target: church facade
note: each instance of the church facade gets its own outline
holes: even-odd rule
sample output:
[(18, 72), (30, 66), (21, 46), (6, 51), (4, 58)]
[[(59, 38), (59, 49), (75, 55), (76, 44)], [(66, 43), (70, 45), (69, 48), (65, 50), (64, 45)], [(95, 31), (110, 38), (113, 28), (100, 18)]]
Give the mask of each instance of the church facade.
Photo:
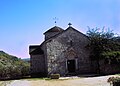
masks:
[[(64, 76), (68, 74), (82, 74), (93, 73), (97, 73), (97, 71), (96, 62), (92, 61), (91, 62), (90, 55), (90, 50), (87, 45), (91, 42), (90, 41), (88, 37), (84, 34), (75, 29), (71, 26), (70, 26), (65, 30), (59, 27), (55, 26), (53, 27), (44, 33), (45, 37), (45, 39), (43, 43), (39, 45), (33, 45), (29, 46), (29, 50), (31, 66), (30, 71), (32, 76), (47, 76), (51, 74), (58, 73), (62, 76)], [(101, 69), (104, 69), (105, 66), (101, 66), (104, 67)]]

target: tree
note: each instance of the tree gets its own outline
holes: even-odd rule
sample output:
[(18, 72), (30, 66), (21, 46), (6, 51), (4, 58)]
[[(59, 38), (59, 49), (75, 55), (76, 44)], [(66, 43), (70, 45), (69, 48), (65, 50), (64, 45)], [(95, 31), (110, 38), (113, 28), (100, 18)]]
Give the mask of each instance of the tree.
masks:
[(117, 59), (115, 60), (118, 61), (118, 59), (120, 56), (119, 52), (120, 53), (119, 49), (120, 51), (120, 38), (119, 36), (115, 37), (115, 34), (111, 31), (109, 30), (105, 32), (103, 27), (102, 31), (101, 32), (99, 28), (91, 29), (88, 27), (89, 29), (87, 32), (87, 36), (89, 37), (90, 41), (89, 48), (92, 49), (91, 52), (91, 56), (90, 56), (92, 60), (96, 60), (97, 62), (98, 73), (100, 73), (100, 66), (99, 61), (102, 59), (107, 60), (105, 61), (109, 60), (108, 63), (112, 62), (113, 59)]

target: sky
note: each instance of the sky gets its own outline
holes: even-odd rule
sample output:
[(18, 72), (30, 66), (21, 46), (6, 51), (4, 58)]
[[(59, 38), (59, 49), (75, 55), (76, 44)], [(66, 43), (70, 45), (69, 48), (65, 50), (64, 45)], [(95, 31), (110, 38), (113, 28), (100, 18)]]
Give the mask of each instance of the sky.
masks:
[[(74, 28), (85, 34), (88, 29), (87, 26), (91, 27), (89, 28), (94, 28), (99, 27), (97, 28), (102, 28), (105, 26), (106, 28), (110, 28), (115, 33), (120, 34), (120, 0), (0, 0), (0, 50), (4, 51), (12, 55), (16, 56), (20, 58), (29, 58), (29, 45), (39, 45), (44, 41), (44, 37), (43, 33), (55, 25), (60, 27), (64, 29), (68, 28), (68, 23), (70, 22)], [(55, 19), (54, 21), (55, 16), (57, 19), (57, 23), (55, 24)]]

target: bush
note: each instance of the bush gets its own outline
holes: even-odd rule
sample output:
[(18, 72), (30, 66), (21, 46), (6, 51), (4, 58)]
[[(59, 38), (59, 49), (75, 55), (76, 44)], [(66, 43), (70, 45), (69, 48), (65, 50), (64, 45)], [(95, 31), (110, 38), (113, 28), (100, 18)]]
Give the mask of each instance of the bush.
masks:
[(59, 79), (60, 75), (61, 74), (51, 74), (50, 78), (53, 79)]
[(108, 80), (109, 83), (112, 84), (114, 85), (112, 86), (120, 86), (120, 77), (110, 77)]

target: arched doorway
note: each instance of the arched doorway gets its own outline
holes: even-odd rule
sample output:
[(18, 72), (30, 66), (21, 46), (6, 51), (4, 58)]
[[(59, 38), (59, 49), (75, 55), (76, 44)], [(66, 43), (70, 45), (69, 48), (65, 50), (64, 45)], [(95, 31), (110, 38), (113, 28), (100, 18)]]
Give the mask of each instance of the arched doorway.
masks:
[(69, 48), (66, 53), (66, 69), (68, 73), (75, 73), (77, 69), (77, 64), (78, 66), (77, 61), (77, 55), (74, 50), (73, 48)]

